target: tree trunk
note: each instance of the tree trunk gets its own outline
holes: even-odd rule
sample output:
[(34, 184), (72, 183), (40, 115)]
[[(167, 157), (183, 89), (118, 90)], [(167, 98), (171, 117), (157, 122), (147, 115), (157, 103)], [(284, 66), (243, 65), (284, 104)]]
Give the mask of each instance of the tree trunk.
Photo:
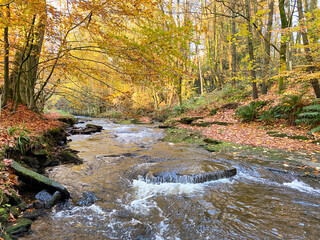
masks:
[(250, 72), (252, 84), (253, 92), (253, 99), (257, 99), (258, 97), (258, 93), (256, 81), (255, 62), (254, 55), (254, 51), (252, 37), (251, 17), (250, 1), (251, 0), (246, 0), (246, 13), (248, 21), (248, 28), (249, 34), (247, 38), (248, 43), (248, 47), (250, 60), (250, 66), (251, 64)]
[[(0, 105), (0, 107), (3, 107), (7, 105), (7, 103), (9, 96), (9, 86), (10, 82), (9, 77), (9, 46), (10, 48), (9, 41), (9, 28), (7, 25), (4, 29), (4, 86), (3, 97), (3, 101)], [(8, 4), (6, 7), (7, 9), (6, 13), (7, 12), (6, 16), (9, 20), (10, 16), (10, 7)]]
[(262, 85), (261, 88), (262, 94), (266, 94), (267, 92), (267, 83), (269, 78), (270, 58), (270, 45), (269, 43), (271, 39), (271, 34), (273, 22), (274, 3), (274, 0), (271, 0), (269, 3), (269, 9), (267, 26), (266, 33), (265, 37), (267, 41), (265, 41), (265, 52), (264, 65), (263, 67), (265, 76), (263, 79)]
[(286, 37), (287, 35), (286, 30), (289, 26), (289, 24), (286, 13), (284, 3), (285, 5), (285, 0), (279, 0), (279, 8), (281, 24), (282, 33), (281, 34), (280, 53), (280, 74), (278, 86), (279, 92), (282, 92), (285, 88), (285, 76), (284, 76), (286, 69), (286, 62), (287, 42)]
[[(232, 81), (234, 85), (235, 83), (235, 82), (237, 74), (237, 68), (236, 70), (237, 64), (237, 60), (236, 43), (236, 32), (235, 13), (236, 12), (232, 11), (232, 20), (231, 25), (232, 43), (232, 65), (231, 63), (232, 68), (232, 72), (231, 77), (232, 75)], [(233, 10), (235, 7), (235, 1), (233, 4)]]
[[(313, 73), (314, 71), (314, 64), (313, 59), (311, 54), (311, 50), (309, 47), (309, 41), (308, 36), (305, 30), (304, 29), (305, 21), (304, 17), (302, 4), (302, 0), (297, 0), (298, 13), (299, 17), (299, 21), (301, 28), (301, 33), (304, 47), (304, 51), (308, 66), (306, 70), (307, 70), (308, 73)], [(317, 98), (320, 98), (320, 88), (318, 79), (312, 78), (314, 79), (310, 79), (310, 82), (314, 90), (315, 94)]]

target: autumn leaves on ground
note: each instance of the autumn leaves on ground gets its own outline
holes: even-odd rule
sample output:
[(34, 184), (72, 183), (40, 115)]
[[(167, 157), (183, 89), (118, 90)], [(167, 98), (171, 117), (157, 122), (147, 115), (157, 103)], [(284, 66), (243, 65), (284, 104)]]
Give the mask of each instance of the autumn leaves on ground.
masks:
[[(53, 118), (49, 119), (28, 109), (25, 105), (20, 105), (16, 112), (11, 112), (10, 107), (6, 108), (1, 111), (0, 120), (0, 150), (6, 145), (10, 147), (14, 147), (16, 134), (19, 134), (20, 130), (26, 131), (30, 137), (39, 135), (45, 132), (50, 129), (60, 126), (62, 123), (58, 121)], [(17, 131), (11, 131), (9, 130), (16, 127)], [(55, 117), (57, 118), (60, 116), (58, 115)]]

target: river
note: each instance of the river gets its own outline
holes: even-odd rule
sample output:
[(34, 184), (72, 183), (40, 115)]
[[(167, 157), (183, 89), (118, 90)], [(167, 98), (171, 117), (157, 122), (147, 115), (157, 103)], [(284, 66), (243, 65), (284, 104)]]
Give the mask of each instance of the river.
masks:
[[(72, 149), (80, 151), (78, 155), (85, 160), (82, 165), (61, 165), (47, 170), (47, 175), (68, 188), (73, 198), (72, 203), (58, 206), (45, 216), (41, 217), (33, 223), (30, 234), (21, 239), (90, 239), (94, 240), (99, 239), (213, 239), (320, 239), (320, 187), (319, 180), (310, 178), (297, 178), (290, 174), (271, 171), (259, 164), (249, 162), (244, 158), (234, 158), (224, 155), (215, 155), (199, 147), (160, 141), (164, 135), (163, 131), (152, 126), (138, 125), (121, 125), (112, 123), (104, 119), (87, 119), (80, 126), (91, 123), (103, 126), (103, 132), (92, 135), (74, 135), (69, 145)], [(209, 182), (193, 184), (189, 183), (165, 183), (157, 184), (147, 183), (139, 176), (148, 171), (180, 172), (190, 174), (224, 169), (233, 167), (237, 168), (237, 175), (233, 177)]]

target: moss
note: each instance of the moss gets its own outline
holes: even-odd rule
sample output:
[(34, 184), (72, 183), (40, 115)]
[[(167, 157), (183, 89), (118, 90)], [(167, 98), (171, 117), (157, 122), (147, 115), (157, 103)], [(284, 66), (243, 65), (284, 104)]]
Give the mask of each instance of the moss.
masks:
[(174, 142), (175, 143), (179, 143), (183, 142), (195, 144), (194, 143), (200, 144), (204, 142), (202, 141), (203, 135), (199, 132), (186, 129), (175, 129), (171, 128), (166, 131), (167, 134), (165, 138), (163, 139), (166, 141)]
[(10, 209), (10, 213), (15, 217), (17, 217), (21, 214), (20, 213), (17, 207), (16, 206), (12, 206)]
[(8, 223), (9, 219), (10, 219), (9, 214), (5, 213), (5, 214), (0, 215), (0, 223), (4, 224)]
[(193, 123), (189, 124), (192, 126), (205, 127), (206, 127), (210, 126), (214, 123), (210, 122), (202, 122), (198, 123)]
[(0, 215), (1, 215), (6, 213), (6, 209), (4, 208), (0, 208)]
[(69, 198), (70, 196), (69, 192), (68, 191), (65, 187), (54, 181), (42, 175), (28, 169), (24, 167), (17, 163), (18, 162), (13, 161), (11, 165), (11, 166), (15, 171), (21, 180), (27, 183), (31, 183), (35, 186), (39, 186), (50, 189), (54, 191), (59, 191), (63, 194), (63, 198)]
[(22, 202), (16, 206), (20, 209), (20, 211), (25, 211), (27, 209), (27, 205), (24, 201)]
[(213, 124), (220, 125), (224, 126), (233, 125), (233, 123), (223, 122), (215, 121), (211, 123)]
[(284, 133), (280, 133), (278, 134), (274, 134), (271, 136), (275, 137), (284, 138), (288, 136), (288, 135)]
[(295, 135), (297, 136), (290, 136), (287, 138), (298, 140), (309, 140), (309, 138), (305, 136)]
[(278, 134), (280, 132), (278, 131), (268, 131), (267, 134), (269, 135)]

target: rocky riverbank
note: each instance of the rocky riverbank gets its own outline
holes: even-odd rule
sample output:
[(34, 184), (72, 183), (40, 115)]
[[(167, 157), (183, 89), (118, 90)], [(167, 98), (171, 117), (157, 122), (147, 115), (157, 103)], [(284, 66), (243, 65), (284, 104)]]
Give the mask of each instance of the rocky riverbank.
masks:
[(66, 128), (76, 122), (73, 118), (60, 116), (59, 119), (48, 119), (38, 114), (31, 112), (24, 106), (20, 106), (16, 113), (3, 111), (0, 117), (0, 161), (1, 159), (0, 170), (1, 177), (0, 184), (0, 226), (2, 230), (0, 238), (7, 239), (16, 239), (24, 234), (30, 227), (33, 221), (46, 212), (60, 201), (69, 198), (68, 190), (59, 184), (41, 175), (46, 167), (67, 163), (81, 164), (82, 160), (71, 150), (66, 148), (67, 138)]

